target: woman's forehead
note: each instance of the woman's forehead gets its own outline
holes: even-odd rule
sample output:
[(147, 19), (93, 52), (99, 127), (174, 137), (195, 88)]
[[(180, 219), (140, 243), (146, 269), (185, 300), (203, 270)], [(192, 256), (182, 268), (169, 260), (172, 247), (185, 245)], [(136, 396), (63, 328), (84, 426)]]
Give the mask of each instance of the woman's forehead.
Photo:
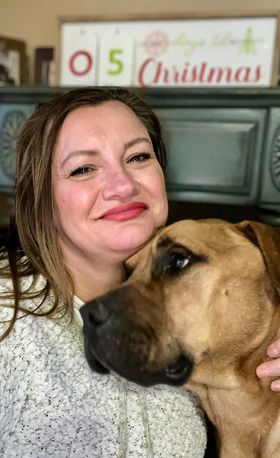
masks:
[(73, 122), (77, 122), (80, 120), (88, 119), (92, 118), (96, 121), (104, 116), (107, 120), (111, 118), (117, 118), (121, 117), (134, 119), (142, 124), (142, 122), (135, 113), (132, 109), (122, 102), (113, 100), (103, 102), (97, 105), (91, 105), (81, 106), (76, 108), (69, 113), (64, 120), (63, 125), (67, 123)]
[(144, 125), (129, 107), (122, 103), (117, 101), (108, 101), (96, 106), (86, 106), (80, 107), (74, 110), (66, 117), (58, 135), (54, 153), (55, 158), (64, 156), (74, 151), (87, 150), (94, 150), (98, 151), (111, 145), (121, 146), (126, 145), (138, 139), (151, 143), (149, 133)]
[(82, 134), (87, 134), (88, 132), (92, 135), (96, 132), (97, 135), (101, 135), (103, 131), (108, 135), (111, 131), (114, 133), (113, 129), (120, 130), (120, 134), (126, 131), (132, 131), (134, 130), (148, 133), (144, 124), (130, 108), (121, 102), (115, 101), (108, 101), (96, 106), (85, 106), (77, 108), (68, 114), (61, 127), (58, 137), (69, 136), (74, 137), (78, 131)]

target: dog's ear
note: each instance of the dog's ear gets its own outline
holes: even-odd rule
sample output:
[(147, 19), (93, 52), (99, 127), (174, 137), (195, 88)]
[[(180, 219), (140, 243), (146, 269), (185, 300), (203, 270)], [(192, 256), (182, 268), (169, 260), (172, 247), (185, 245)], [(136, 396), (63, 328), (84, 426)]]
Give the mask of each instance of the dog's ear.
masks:
[(273, 285), (280, 295), (280, 228), (265, 224), (253, 221), (244, 221), (235, 225), (236, 227), (254, 243), (260, 250), (262, 254), (269, 274)]

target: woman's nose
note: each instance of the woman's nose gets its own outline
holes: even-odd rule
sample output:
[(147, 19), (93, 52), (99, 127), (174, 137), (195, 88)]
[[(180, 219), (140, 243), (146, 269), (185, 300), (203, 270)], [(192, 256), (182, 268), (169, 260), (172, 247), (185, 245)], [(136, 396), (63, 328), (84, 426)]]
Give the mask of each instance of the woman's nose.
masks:
[(108, 173), (106, 176), (102, 194), (103, 194), (104, 199), (112, 199), (119, 198), (123, 199), (128, 198), (137, 194), (138, 192), (139, 186), (137, 182), (129, 172), (123, 169), (117, 171), (113, 171), (113, 173)]

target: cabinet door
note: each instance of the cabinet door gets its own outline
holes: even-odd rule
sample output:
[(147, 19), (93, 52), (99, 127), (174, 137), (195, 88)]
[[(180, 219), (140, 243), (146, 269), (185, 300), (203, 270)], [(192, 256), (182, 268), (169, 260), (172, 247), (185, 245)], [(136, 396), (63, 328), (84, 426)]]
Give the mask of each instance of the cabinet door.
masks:
[(254, 204), (257, 200), (259, 184), (264, 126), (267, 113), (265, 109), (219, 109), (211, 108), (203, 109), (158, 109), (157, 113), (162, 123), (165, 138), (169, 152), (168, 165), (166, 176), (167, 187), (170, 200), (232, 204)]
[(260, 206), (269, 208), (273, 210), (274, 208), (278, 213), (280, 210), (280, 108), (272, 108), (269, 113), (269, 125), (265, 147), (265, 151), (263, 163), (261, 185)]

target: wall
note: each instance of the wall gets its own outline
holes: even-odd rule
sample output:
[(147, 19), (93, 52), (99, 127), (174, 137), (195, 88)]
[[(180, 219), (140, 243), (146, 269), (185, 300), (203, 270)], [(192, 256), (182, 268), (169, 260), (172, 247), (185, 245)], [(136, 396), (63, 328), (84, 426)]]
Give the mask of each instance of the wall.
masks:
[(39, 47), (54, 47), (57, 54), (59, 49), (59, 25), (61, 17), (78, 16), (103, 16), (104, 20), (108, 16), (124, 17), (129, 15), (136, 17), (149, 14), (160, 17), (164, 15), (176, 16), (181, 15), (185, 17), (192, 14), (205, 15), (216, 12), (225, 16), (233, 12), (255, 13), (259, 11), (280, 11), (280, 4), (279, 0), (235, 0), (233, 9), (233, 0), (202, 0), (198, 3), (187, 0), (143, 0), (136, 2), (129, 0), (95, 0), (49, 0), (45, 1), (35, 0), (0, 0), (0, 35), (26, 41), (31, 81), (33, 74), (34, 48)]

